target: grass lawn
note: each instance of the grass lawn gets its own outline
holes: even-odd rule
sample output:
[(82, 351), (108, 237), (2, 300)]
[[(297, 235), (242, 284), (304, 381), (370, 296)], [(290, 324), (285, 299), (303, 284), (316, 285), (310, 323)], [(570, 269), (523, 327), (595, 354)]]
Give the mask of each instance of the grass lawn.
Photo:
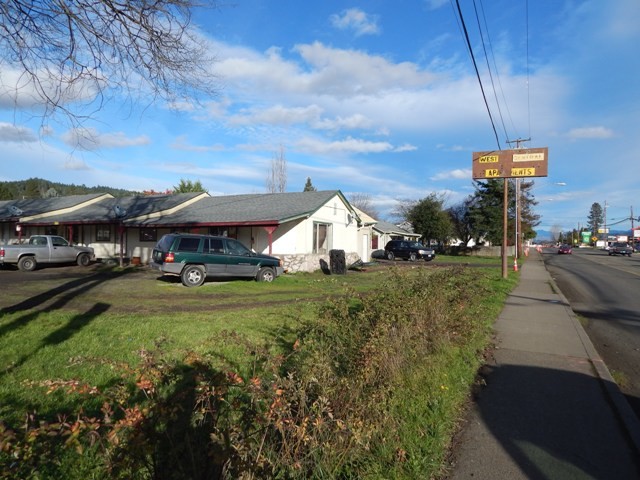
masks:
[[(382, 296), (394, 271), (401, 270), (409, 275), (445, 268), (450, 264), (463, 263), (475, 269), (469, 289), (478, 289), (478, 295), (468, 295), (470, 304), (462, 306), (475, 318), (482, 317), (480, 331), (458, 365), (446, 355), (457, 355), (457, 351), (446, 353), (437, 371), (415, 372), (416, 379), (425, 373), (440, 390), (448, 373), (461, 378), (451, 407), (435, 415), (451, 416), (465, 402), (466, 387), (473, 379), (478, 360), (470, 361), (489, 341), (487, 325), (491, 324), (501, 309), (505, 298), (518, 279), (513, 271), (507, 280), (501, 278), (500, 259), (440, 256), (430, 263), (382, 262), (358, 272), (349, 271), (347, 275), (325, 275), (320, 272), (284, 275), (271, 284), (242, 280), (226, 282), (209, 281), (199, 288), (185, 288), (177, 278), (159, 277), (158, 273), (144, 267), (109, 270), (92, 267), (89, 271), (70, 266), (70, 276), (56, 275), (43, 269), (25, 276), (18, 272), (0, 271), (0, 288), (5, 292), (0, 299), (0, 419), (11, 425), (18, 425), (27, 412), (37, 411), (40, 415), (52, 417), (57, 412), (96, 411), (101, 407), (98, 399), (95, 404), (58, 390), (49, 395), (47, 385), (52, 381), (81, 381), (103, 390), (120, 380), (122, 372), (120, 365), (138, 363), (141, 351), (155, 349), (159, 344), (168, 358), (182, 359), (192, 352), (209, 359), (211, 364), (233, 369), (244, 376), (253, 367), (249, 344), (257, 345), (274, 354), (291, 352), (302, 324), (317, 319), (321, 307), (335, 299), (351, 296), (365, 303), (367, 298)], [(435, 463), (441, 460), (447, 447), (446, 440), (440, 444)], [(456, 419), (447, 418), (447, 434), (455, 427)], [(394, 407), (407, 416), (411, 404)], [(447, 372), (447, 368), (465, 368), (466, 372)], [(429, 419), (433, 424), (445, 424), (438, 417)]]
[(54, 379), (80, 379), (100, 387), (108, 385), (115, 378), (111, 362), (135, 362), (141, 349), (153, 349), (158, 342), (162, 342), (164, 351), (179, 358), (190, 351), (219, 358), (220, 363), (242, 366), (246, 361), (244, 349), (222, 338), (221, 331), (232, 331), (275, 352), (287, 350), (295, 339), (293, 333), (302, 320), (313, 318), (320, 302), (340, 293), (347, 286), (357, 292), (373, 292), (386, 273), (386, 268), (364, 272), (350, 272), (345, 276), (328, 276), (320, 273), (284, 275), (271, 284), (242, 280), (227, 282), (209, 281), (199, 288), (185, 288), (176, 277), (163, 277), (145, 268), (133, 268), (117, 273), (94, 271), (77, 279), (43, 278), (46, 270), (35, 271), (26, 282), (11, 282), (11, 275), (19, 272), (3, 271), (0, 277), (5, 292), (0, 301), (0, 418), (17, 420), (26, 410), (36, 409), (42, 413), (73, 407), (72, 399), (48, 398), (33, 382)]

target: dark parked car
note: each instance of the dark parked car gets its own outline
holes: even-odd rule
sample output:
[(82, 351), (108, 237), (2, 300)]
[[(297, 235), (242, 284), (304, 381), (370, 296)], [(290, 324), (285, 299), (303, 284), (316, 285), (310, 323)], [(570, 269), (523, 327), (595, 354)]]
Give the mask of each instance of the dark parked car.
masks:
[(396, 258), (400, 258), (412, 261), (419, 259), (424, 259), (426, 262), (434, 259), (436, 255), (434, 250), (425, 246), (419, 242), (402, 240), (392, 240), (387, 243), (385, 247), (385, 255), (387, 259), (392, 260)]
[(558, 250), (558, 254), (572, 254), (572, 248), (570, 245), (564, 244), (565, 245), (561, 245)]
[(178, 275), (185, 286), (190, 287), (202, 285), (207, 277), (245, 277), (254, 278), (258, 281), (271, 282), (284, 272), (281, 259), (267, 255), (255, 253), (233, 238), (204, 235), (174, 233), (163, 236), (154, 248), (150, 266), (166, 274)]

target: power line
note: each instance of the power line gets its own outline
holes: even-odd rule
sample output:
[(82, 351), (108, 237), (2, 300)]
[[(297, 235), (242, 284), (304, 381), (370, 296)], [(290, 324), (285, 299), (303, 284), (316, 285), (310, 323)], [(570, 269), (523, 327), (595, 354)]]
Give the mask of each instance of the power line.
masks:
[[(504, 120), (498, 99), (495, 85), (491, 67), (489, 60), (489, 56), (487, 53), (487, 49), (480, 20), (476, 3), (476, 0), (473, 0), (473, 4), (478, 28), (486, 62), (488, 72), (498, 112), (502, 125), (503, 130), (506, 138), (508, 137)], [(487, 37), (489, 41), (489, 45), (491, 46), (489, 34), (489, 30), (487, 28)], [(496, 67), (496, 76), (498, 76), (498, 72)], [(485, 26), (486, 24), (486, 18), (485, 20)]]
[(479, 84), (481, 89), (482, 95), (490, 120), (494, 133), (498, 148), (499, 151), (501, 148), (496, 128), (486, 96), (482, 82), (479, 72), (476, 60), (473, 51), (464, 19), (459, 2), (459, 0), (456, 0), (456, 4), (458, 13), (460, 19), (468, 49), (471, 56), (474, 67)]

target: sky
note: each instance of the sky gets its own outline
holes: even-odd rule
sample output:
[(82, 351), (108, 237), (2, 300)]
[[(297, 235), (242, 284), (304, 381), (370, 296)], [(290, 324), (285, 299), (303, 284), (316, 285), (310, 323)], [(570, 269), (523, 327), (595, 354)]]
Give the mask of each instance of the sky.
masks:
[(79, 130), (60, 116), (43, 119), (37, 105), (17, 100), (10, 89), (16, 71), (0, 63), (0, 182), (38, 177), (57, 182), (128, 189), (165, 191), (185, 180), (200, 181), (212, 196), (264, 192), (273, 159), (283, 155), (287, 163), (287, 191), (302, 191), (308, 176), (317, 190), (341, 190), (347, 197), (367, 195), (382, 219), (389, 219), (400, 202), (420, 200), (435, 192), (451, 207), (473, 193), (472, 152), (516, 147), (508, 141), (531, 139), (520, 146), (531, 148), (548, 147), (548, 176), (534, 179), (535, 212), (542, 218), (538, 230), (566, 231), (585, 226), (592, 204), (602, 205), (611, 229), (631, 228), (631, 211), (640, 226), (640, 4), (639, 0), (459, 0), (481, 82), (477, 77), (453, 0), (370, 0), (364, 1), (226, 0), (213, 9), (194, 10), (194, 23), (214, 59), (210, 68), (216, 79), (217, 94), (196, 103), (167, 104), (159, 101), (112, 97)]

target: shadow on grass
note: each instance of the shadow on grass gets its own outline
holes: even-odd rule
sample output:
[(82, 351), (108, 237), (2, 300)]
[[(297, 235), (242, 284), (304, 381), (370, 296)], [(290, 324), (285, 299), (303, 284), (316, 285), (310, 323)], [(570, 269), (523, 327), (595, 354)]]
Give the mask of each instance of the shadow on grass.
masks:
[[(73, 316), (66, 325), (54, 331), (44, 338), (36, 349), (30, 353), (23, 355), (0, 373), (0, 377), (8, 374), (21, 366), (31, 358), (37, 354), (40, 350), (48, 346), (58, 345), (69, 339), (82, 328), (89, 324), (93, 320), (107, 311), (110, 305), (102, 303), (97, 303), (85, 313)], [(32, 315), (28, 315), (29, 321), (35, 319), (41, 312)]]
[[(87, 277), (78, 278), (46, 291), (10, 306), (0, 309), (0, 318), (3, 314), (19, 312), (25, 310), (30, 310), (60, 295), (57, 300), (43, 311), (50, 312), (61, 308), (65, 305), (72, 299), (77, 296), (87, 292), (98, 285), (105, 282), (125, 275), (128, 271), (125, 270), (121, 271), (99, 272)], [(0, 328), (0, 336), (4, 333), (2, 328)]]

